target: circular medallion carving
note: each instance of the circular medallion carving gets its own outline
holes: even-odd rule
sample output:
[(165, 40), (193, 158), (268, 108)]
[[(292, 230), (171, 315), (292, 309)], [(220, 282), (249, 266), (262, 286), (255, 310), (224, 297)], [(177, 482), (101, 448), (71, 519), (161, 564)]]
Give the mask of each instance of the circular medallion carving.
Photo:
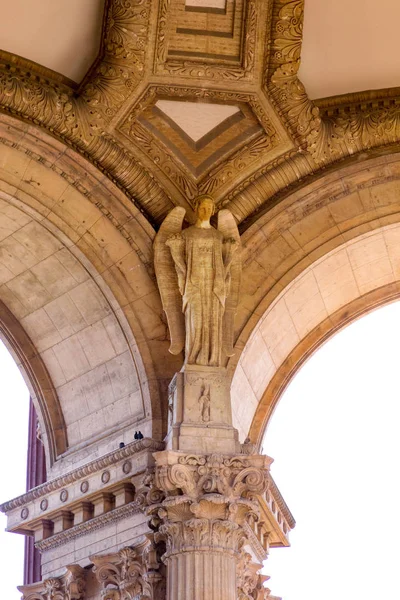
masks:
[(40, 504), (40, 508), (43, 512), (44, 511), (48, 508), (48, 501), (46, 498), (42, 500)]
[(68, 498), (68, 491), (65, 489), (63, 489), (60, 494), (60, 498), (61, 502), (66, 502), (66, 501)]
[(101, 476), (101, 480), (103, 484), (105, 484), (109, 482), (110, 478), (110, 472), (108, 471), (104, 471)]
[(123, 464), (122, 469), (125, 474), (127, 474), (131, 471), (132, 467), (132, 465), (131, 461), (125, 461)]
[(29, 515), (29, 509), (26, 507), (24, 507), (21, 512), (21, 517), (22, 519), (26, 519)]
[(89, 489), (89, 485), (88, 481), (83, 481), (80, 486), (80, 490), (82, 493), (86, 493)]

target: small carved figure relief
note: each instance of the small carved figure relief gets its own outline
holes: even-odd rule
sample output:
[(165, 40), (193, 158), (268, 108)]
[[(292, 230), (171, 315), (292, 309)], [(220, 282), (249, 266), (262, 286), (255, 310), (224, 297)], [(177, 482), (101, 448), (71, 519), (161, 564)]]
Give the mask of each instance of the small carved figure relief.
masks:
[(199, 400), (200, 410), (200, 414), (202, 422), (206, 423), (210, 421), (210, 387), (206, 388), (204, 384), (202, 390)]
[(240, 278), (240, 236), (233, 216), (227, 209), (218, 212), (218, 230), (210, 224), (210, 219), (215, 211), (215, 203), (210, 195), (198, 196), (195, 202), (195, 208), (197, 219), (195, 224), (182, 230), (185, 209), (178, 207), (174, 208), (165, 219), (156, 238), (154, 247), (156, 275), (164, 309), (166, 313), (171, 337), (170, 353), (179, 354), (185, 347), (185, 363), (190, 365), (223, 366), (226, 356), (233, 356), (233, 323), (238, 301)]

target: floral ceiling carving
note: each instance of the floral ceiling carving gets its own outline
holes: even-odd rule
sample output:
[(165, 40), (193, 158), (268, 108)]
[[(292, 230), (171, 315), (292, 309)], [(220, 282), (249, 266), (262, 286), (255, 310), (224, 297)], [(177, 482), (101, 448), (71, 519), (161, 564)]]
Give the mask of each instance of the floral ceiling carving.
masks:
[[(397, 89), (352, 94), (312, 102), (297, 75), (300, 64), (304, 0), (235, 0), (220, 10), (197, 9), (181, 0), (109, 0), (106, 4), (101, 53), (80, 86), (76, 88), (62, 76), (22, 58), (0, 51), (0, 110), (40, 126), (82, 154), (117, 184), (156, 229), (172, 206), (181, 205), (190, 210), (190, 202), (199, 193), (212, 192), (218, 203), (228, 206), (243, 227), (304, 178), (317, 175), (324, 168), (357, 155), (366, 158), (372, 153), (393, 151), (400, 142), (400, 109)], [(241, 110), (241, 122), (207, 137), (207, 149), (192, 148), (189, 154), (176, 132), (169, 137), (167, 126), (157, 121), (152, 110), (159, 99), (235, 105)]]

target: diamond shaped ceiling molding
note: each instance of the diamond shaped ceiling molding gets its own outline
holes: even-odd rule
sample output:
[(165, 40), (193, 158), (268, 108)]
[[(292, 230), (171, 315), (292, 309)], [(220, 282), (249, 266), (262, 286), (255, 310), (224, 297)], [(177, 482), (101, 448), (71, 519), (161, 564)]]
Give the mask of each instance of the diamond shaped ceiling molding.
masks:
[[(227, 121), (234, 115), (240, 113), (240, 109), (236, 106), (206, 103), (199, 103), (164, 100), (158, 100), (155, 106), (174, 123), (194, 142), (199, 142), (202, 138)], [(229, 122), (225, 124), (229, 127)]]

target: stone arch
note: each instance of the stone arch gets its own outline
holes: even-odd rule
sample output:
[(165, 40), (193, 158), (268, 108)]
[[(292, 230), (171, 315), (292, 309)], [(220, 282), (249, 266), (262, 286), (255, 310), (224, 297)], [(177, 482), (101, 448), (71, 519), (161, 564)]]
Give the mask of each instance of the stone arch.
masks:
[(56, 457), (66, 452), (68, 445), (65, 423), (57, 394), (52, 381), (41, 357), (31, 340), (20, 323), (4, 303), (0, 300), (0, 337), (17, 364), (30, 393), (32, 400), (41, 419), (42, 438), (50, 464), (54, 463)]
[(240, 308), (235, 357), (229, 363), (234, 374), (232, 384), (233, 417), (242, 437), (251, 436), (253, 442), (260, 443), (272, 411), (289, 380), (304, 361), (320, 344), (341, 327), (375, 307), (398, 297), (400, 288), (400, 206), (399, 157), (393, 155), (372, 160), (367, 164), (349, 167), (328, 175), (295, 193), (273, 209), (244, 234), (244, 289)]
[[(53, 465), (51, 476), (63, 471), (63, 464), (74, 464), (74, 451), (85, 446), (83, 459), (109, 450), (133, 422), (140, 422), (142, 433), (158, 438), (164, 434), (164, 414), (160, 391), (169, 379), (175, 358), (168, 354), (168, 342), (159, 297), (152, 274), (152, 241), (155, 233), (142, 215), (110, 181), (78, 155), (37, 129), (7, 118), (0, 123), (0, 143), (7, 148), (0, 155), (0, 248), (7, 260), (0, 261), (0, 298), (25, 330), (39, 353), (51, 379), (63, 412), (67, 432), (68, 448), (66, 453), (60, 448), (54, 450), (58, 458)], [(119, 366), (133, 374), (136, 382), (131, 389), (125, 389), (125, 403), (113, 408), (112, 415), (102, 415), (110, 426), (102, 429), (98, 413), (79, 415), (71, 422), (72, 396), (83, 394), (78, 379), (86, 376), (95, 378), (85, 382), (85, 391), (93, 387), (101, 397), (103, 376), (110, 379), (110, 372), (100, 374), (107, 362), (95, 357), (96, 351), (109, 346), (109, 360), (117, 361), (124, 354), (130, 366)], [(63, 381), (63, 359), (54, 355), (69, 338), (82, 336), (85, 328), (88, 335), (84, 359), (90, 367)], [(62, 333), (60, 304), (61, 300), (87, 315), (84, 328), (64, 317), (65, 340)], [(79, 429), (86, 417), (88, 430), (79, 440), (72, 425), (74, 421)], [(140, 396), (141, 414), (132, 414), (135, 393)], [(97, 433), (88, 435), (93, 419), (99, 425)], [(98, 338), (92, 336), (97, 325), (102, 332)], [(50, 318), (47, 310), (52, 302), (55, 311)], [(65, 385), (70, 386), (69, 395), (65, 396)], [(121, 382), (115, 384), (121, 396)], [(69, 303), (75, 293), (74, 307)], [(126, 423), (122, 428), (122, 414)], [(94, 321), (90, 311), (97, 315)], [(108, 382), (110, 394), (113, 386)]]

